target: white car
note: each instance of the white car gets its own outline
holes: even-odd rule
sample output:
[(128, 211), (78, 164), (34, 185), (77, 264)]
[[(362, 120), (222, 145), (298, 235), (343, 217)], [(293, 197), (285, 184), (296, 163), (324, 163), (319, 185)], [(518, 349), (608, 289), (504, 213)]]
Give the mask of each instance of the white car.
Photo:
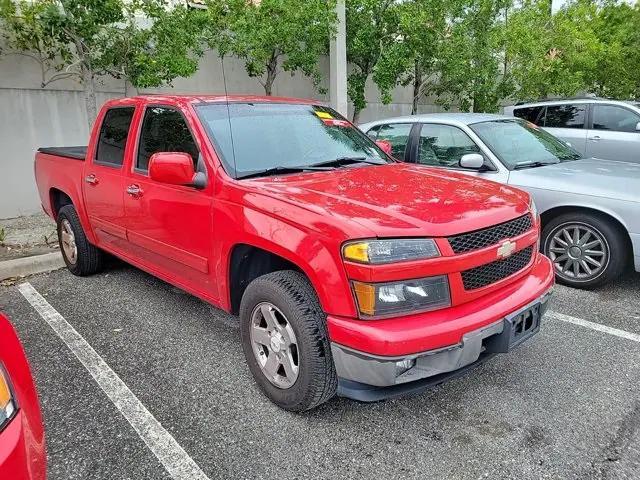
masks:
[(521, 119), (499, 115), (464, 113), (421, 115), (380, 120), (359, 126), (372, 139), (390, 144), (392, 154), (397, 160), (457, 171), (518, 187), (530, 192), (535, 200), (543, 223), (541, 246), (543, 252), (554, 262), (558, 281), (577, 288), (592, 288), (611, 281), (632, 265), (640, 272), (640, 164), (588, 158), (536, 125)]

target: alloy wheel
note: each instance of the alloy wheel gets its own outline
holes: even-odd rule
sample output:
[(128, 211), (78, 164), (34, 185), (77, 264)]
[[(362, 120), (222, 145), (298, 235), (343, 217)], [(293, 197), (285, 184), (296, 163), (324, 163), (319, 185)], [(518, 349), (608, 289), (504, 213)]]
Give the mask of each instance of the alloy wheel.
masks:
[(61, 235), (62, 248), (69, 263), (75, 265), (77, 261), (77, 252), (78, 254), (77, 246), (75, 240), (75, 235), (69, 221), (65, 218), (62, 222)]
[(251, 319), (250, 336), (253, 353), (265, 377), (274, 385), (279, 388), (286, 389), (294, 385), (298, 377), (299, 371), (299, 357), (298, 346), (295, 334), (291, 325), (281, 310), (271, 303), (263, 301), (254, 308)]
[(568, 281), (577, 282), (585, 282), (595, 279), (603, 273), (609, 263), (610, 255), (608, 244), (603, 234), (591, 225), (573, 222), (560, 225), (549, 235), (545, 252), (554, 263), (557, 275)]

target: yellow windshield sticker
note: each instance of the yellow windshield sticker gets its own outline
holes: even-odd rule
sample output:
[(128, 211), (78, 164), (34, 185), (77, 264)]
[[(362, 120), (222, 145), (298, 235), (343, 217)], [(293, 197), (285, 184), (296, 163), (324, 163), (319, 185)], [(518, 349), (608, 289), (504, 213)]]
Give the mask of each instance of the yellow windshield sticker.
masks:
[(318, 117), (324, 119), (333, 119), (333, 117), (330, 113), (321, 111), (317, 111), (315, 112)]

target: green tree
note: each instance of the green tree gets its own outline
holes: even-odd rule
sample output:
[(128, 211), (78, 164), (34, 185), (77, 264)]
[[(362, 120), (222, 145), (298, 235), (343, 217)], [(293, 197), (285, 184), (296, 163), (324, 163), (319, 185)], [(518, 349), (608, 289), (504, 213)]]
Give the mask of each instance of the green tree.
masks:
[(601, 44), (600, 55), (594, 76), (592, 90), (599, 95), (623, 99), (640, 99), (640, 77), (638, 73), (640, 62), (640, 2), (630, 6), (627, 2), (609, 1), (604, 4), (598, 12), (594, 30)]
[(96, 80), (102, 75), (124, 78), (137, 87), (160, 86), (179, 76), (189, 76), (197, 70), (198, 36), (192, 27), (194, 16), (183, 7), (167, 10), (163, 0), (135, 0), (128, 2), (121, 0), (0, 0), (0, 22), (6, 46), (4, 53), (26, 55), (37, 61), (41, 67), (43, 88), (53, 82), (67, 78), (77, 79), (83, 87), (89, 126), (96, 117)]
[[(398, 28), (398, 3), (394, 0), (346, 0), (346, 28), (347, 60), (351, 63), (352, 69), (348, 76), (348, 94), (354, 106), (353, 121), (357, 123), (360, 113), (367, 105), (365, 93), (366, 83), (369, 77), (373, 73), (385, 47), (396, 44)], [(386, 75), (381, 66), (380, 77), (383, 88), (387, 89), (388, 81), (381, 79)], [(404, 63), (399, 54), (394, 57)], [(389, 55), (387, 66), (393, 56)], [(401, 68), (393, 66), (396, 70)]]
[(211, 33), (207, 39), (210, 46), (216, 49), (221, 56), (232, 54), (244, 60), (247, 74), (257, 79), (264, 89), (266, 95), (271, 95), (277, 75), (282, 71), (293, 73), (299, 71), (311, 78), (317, 87), (321, 79), (318, 64), (319, 56), (325, 52), (328, 40), (335, 28), (335, 2), (331, 0), (262, 0), (261, 2), (241, 0), (208, 0), (206, 12)]
[(507, 52), (510, 62), (510, 71), (516, 86), (514, 96), (518, 99), (534, 99), (552, 96), (570, 96), (582, 91), (591, 89), (594, 83), (599, 61), (604, 52), (602, 43), (596, 33), (598, 6), (594, 1), (580, 1), (567, 4), (560, 11), (551, 15), (551, 0), (539, 0), (525, 3), (523, 7), (512, 14), (506, 30)]
[(430, 93), (437, 82), (437, 62), (443, 42), (448, 33), (449, 19), (460, 15), (460, 1), (420, 0), (407, 0), (395, 6), (398, 25), (398, 31), (396, 41), (383, 44), (380, 57), (374, 69), (373, 80), (381, 91), (383, 102), (387, 103), (391, 101), (390, 90), (399, 85), (412, 87), (412, 114), (417, 114), (419, 100), (425, 95)]
[(470, 0), (463, 6), (458, 15), (449, 20), (449, 30), (445, 37), (436, 62), (436, 69), (439, 75), (439, 79), (434, 89), (438, 96), (438, 102), (446, 108), (456, 103), (462, 111), (489, 112), (497, 111), (501, 100), (510, 94), (512, 87), (510, 77), (503, 71), (505, 43), (505, 9), (511, 5), (511, 0)]

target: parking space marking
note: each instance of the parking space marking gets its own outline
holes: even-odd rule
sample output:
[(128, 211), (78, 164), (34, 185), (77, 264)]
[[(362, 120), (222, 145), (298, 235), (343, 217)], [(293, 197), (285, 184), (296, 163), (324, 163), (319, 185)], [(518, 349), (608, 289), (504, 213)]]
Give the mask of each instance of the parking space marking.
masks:
[(578, 318), (556, 312), (551, 311), (547, 313), (549, 317), (565, 322), (570, 323), (619, 337), (637, 342), (640, 342), (640, 335), (622, 330), (610, 327)]
[(18, 286), (19, 291), (31, 305), (65, 343), (91, 375), (112, 402), (134, 429), (147, 446), (159, 460), (174, 480), (209, 480), (202, 470), (152, 414), (147, 409), (120, 378), (81, 335), (40, 295), (30, 283), (26, 282)]

